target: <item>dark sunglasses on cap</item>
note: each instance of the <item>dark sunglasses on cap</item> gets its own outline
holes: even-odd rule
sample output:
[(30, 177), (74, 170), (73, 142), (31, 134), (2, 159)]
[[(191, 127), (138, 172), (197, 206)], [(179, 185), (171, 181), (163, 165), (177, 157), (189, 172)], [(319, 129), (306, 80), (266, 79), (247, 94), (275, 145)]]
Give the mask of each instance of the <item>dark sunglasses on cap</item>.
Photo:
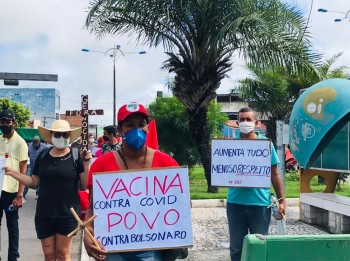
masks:
[(58, 139), (62, 137), (65, 139), (68, 139), (70, 136), (70, 132), (51, 132), (56, 139)]

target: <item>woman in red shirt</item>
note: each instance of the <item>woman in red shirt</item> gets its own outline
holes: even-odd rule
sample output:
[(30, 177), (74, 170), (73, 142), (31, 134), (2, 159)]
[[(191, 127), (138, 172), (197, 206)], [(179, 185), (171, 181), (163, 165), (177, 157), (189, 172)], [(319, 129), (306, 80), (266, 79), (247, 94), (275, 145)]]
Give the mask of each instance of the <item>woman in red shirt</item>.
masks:
[[(131, 103), (122, 106), (118, 112), (118, 130), (121, 134), (123, 138), (123, 142), (120, 150), (107, 153), (96, 159), (90, 169), (87, 187), (90, 191), (90, 205), (86, 215), (86, 219), (90, 218), (93, 214), (92, 179), (92, 173), (133, 169), (137, 169), (163, 167), (178, 166), (178, 163), (171, 157), (164, 153), (146, 146), (145, 142), (148, 131), (148, 126), (149, 120), (147, 111), (142, 104)], [(94, 245), (92, 240), (88, 236), (84, 236), (84, 243), (88, 254), (97, 260), (111, 260), (118, 257), (127, 260), (144, 260), (163, 261), (162, 251), (158, 250), (127, 252), (107, 254), (106, 250), (101, 250)], [(86, 226), (93, 235), (93, 223), (92, 222)]]

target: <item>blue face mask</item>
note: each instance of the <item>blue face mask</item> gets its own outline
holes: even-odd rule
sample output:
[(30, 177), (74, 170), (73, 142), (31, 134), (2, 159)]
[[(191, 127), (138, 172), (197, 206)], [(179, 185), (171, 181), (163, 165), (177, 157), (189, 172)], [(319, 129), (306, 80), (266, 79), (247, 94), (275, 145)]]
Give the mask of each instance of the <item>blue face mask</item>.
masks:
[(144, 146), (146, 138), (146, 133), (142, 130), (139, 128), (135, 128), (135, 129), (128, 131), (125, 135), (124, 133), (124, 138), (126, 142), (127, 145), (136, 150), (138, 150), (143, 146)]

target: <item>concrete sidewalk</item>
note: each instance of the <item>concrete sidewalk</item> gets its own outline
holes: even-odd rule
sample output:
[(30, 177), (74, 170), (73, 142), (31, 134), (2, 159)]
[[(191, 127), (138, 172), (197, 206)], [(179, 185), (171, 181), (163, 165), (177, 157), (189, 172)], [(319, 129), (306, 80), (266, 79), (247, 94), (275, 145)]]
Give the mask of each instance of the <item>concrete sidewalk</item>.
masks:
[[(226, 207), (226, 200), (220, 199), (212, 199), (208, 200), (192, 200), (192, 220), (194, 240), (193, 246), (189, 251), (189, 256), (184, 260), (193, 261), (203, 261), (207, 260), (214, 261), (220, 261), (229, 260), (229, 243), (227, 219), (225, 205)], [(286, 199), (287, 207), (291, 208), (291, 211), (287, 212), (287, 218), (295, 221), (299, 219), (299, 198)], [(86, 252), (84, 247), (82, 247), (81, 261), (93, 261), (94, 259), (89, 257)], [(303, 227), (303, 230), (311, 234), (324, 233), (316, 229), (317, 230), (310, 230), (311, 226), (308, 227)], [(270, 234), (275, 234), (276, 228), (276, 223), (272, 220), (270, 230)], [(295, 229), (291, 226), (291, 230)]]
[[(44, 257), (42, 249), (40, 240), (37, 238), (35, 229), (34, 220), (36, 205), (35, 195), (35, 191), (30, 189), (28, 192), (26, 202), (23, 207), (19, 211), (19, 231), (20, 237), (19, 248), (20, 256), (19, 261), (44, 260)], [(8, 239), (5, 214), (1, 223), (1, 260), (7, 260)], [(81, 233), (73, 238), (72, 251), (71, 258), (72, 256), (72, 261), (76, 261), (80, 260), (81, 254), (81, 240), (82, 236)]]
[[(193, 248), (190, 249), (189, 256), (186, 260), (206, 260), (217, 261), (228, 260), (228, 247), (229, 243), (227, 222), (225, 206), (226, 200), (192, 200), (192, 213), (194, 241)], [(22, 209), (20, 209), (20, 256), (19, 260), (43, 260), (43, 254), (40, 241), (37, 239), (34, 224), (34, 218), (36, 205), (35, 194), (34, 190), (29, 190), (27, 197), (27, 201)], [(307, 233), (311, 234), (326, 233), (322, 231), (297, 221), (299, 218), (299, 199), (287, 199), (287, 207), (291, 208), (287, 212), (287, 225), (290, 229), (289, 233), (299, 233), (299, 230), (304, 230), (300, 233)], [(71, 257), (73, 261), (87, 261), (94, 260), (89, 258), (82, 244), (82, 234), (80, 233), (73, 238)], [(8, 240), (5, 216), (2, 221), (1, 238), (1, 254), (2, 260), (7, 260), (7, 254)], [(272, 221), (270, 230), (271, 234), (275, 234), (275, 226)]]

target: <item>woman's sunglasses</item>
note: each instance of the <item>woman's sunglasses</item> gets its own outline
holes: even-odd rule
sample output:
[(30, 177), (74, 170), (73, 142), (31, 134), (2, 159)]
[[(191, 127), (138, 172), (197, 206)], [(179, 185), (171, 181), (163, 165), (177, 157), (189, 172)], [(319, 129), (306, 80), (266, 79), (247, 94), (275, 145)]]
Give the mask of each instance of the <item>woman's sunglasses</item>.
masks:
[(68, 139), (70, 136), (70, 132), (52, 132), (53, 136), (57, 139), (61, 138), (62, 136), (64, 139)]

